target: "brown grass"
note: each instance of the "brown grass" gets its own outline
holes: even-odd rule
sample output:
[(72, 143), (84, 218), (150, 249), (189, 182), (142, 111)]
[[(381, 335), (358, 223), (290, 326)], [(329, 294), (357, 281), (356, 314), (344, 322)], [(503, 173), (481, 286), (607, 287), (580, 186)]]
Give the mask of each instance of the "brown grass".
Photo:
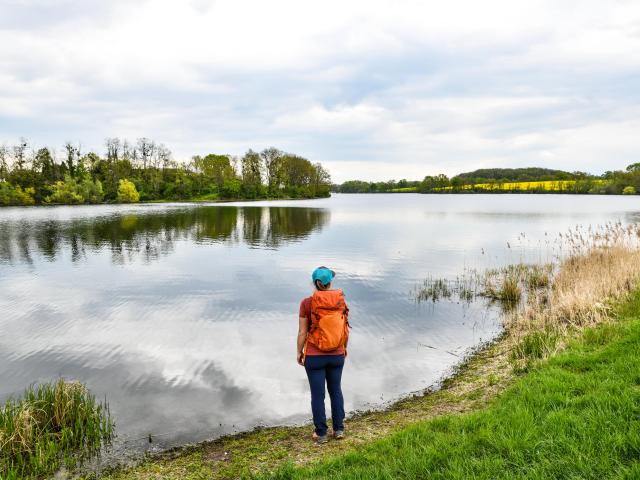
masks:
[[(574, 334), (585, 327), (608, 321), (612, 318), (614, 306), (626, 297), (628, 293), (640, 283), (640, 226), (625, 227), (619, 224), (609, 224), (596, 230), (575, 230), (563, 236), (565, 256), (560, 262), (550, 288), (543, 288), (532, 291), (520, 309), (505, 317), (504, 323), (506, 332), (505, 341), (513, 349), (523, 342), (529, 342), (535, 334), (541, 344), (553, 344), (553, 348), (547, 348), (541, 359), (563, 347), (562, 338)], [(531, 359), (524, 358), (525, 363)]]

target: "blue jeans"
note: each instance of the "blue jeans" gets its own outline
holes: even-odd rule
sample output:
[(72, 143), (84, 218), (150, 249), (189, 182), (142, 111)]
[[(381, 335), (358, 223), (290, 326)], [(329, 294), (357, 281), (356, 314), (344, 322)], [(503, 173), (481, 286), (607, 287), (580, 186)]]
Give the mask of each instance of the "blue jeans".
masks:
[(343, 355), (322, 355), (318, 356), (306, 356), (304, 364), (309, 382), (311, 393), (311, 404), (316, 435), (323, 436), (327, 434), (327, 427), (324, 401), (325, 399), (325, 383), (330, 396), (331, 406), (333, 431), (343, 430), (344, 426), (343, 422), (345, 417), (343, 397), (341, 387), (341, 379), (345, 358)]

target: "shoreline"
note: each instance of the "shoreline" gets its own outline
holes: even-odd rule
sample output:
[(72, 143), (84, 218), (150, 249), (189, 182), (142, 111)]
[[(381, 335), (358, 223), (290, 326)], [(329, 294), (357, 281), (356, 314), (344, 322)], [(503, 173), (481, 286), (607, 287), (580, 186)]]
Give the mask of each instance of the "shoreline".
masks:
[[(171, 448), (163, 451), (143, 455), (139, 461), (133, 460), (132, 464), (107, 467), (100, 473), (102, 478), (124, 479), (135, 478), (155, 478), (159, 473), (163, 476), (176, 474), (165, 478), (182, 478), (183, 470), (196, 462), (216, 469), (209, 478), (223, 479), (275, 468), (286, 463), (305, 465), (329, 455), (347, 452), (378, 438), (392, 433), (414, 423), (450, 414), (459, 414), (481, 408), (486, 405), (513, 382), (514, 378), (509, 372), (507, 332), (503, 331), (494, 339), (475, 348), (457, 365), (434, 384), (421, 391), (409, 392), (399, 399), (377, 409), (352, 412), (345, 420), (348, 436), (340, 442), (330, 442), (320, 448), (311, 442), (312, 424), (308, 422), (303, 425), (259, 427), (246, 431), (225, 435), (218, 438)], [(79, 478), (91, 478), (90, 473)]]
[(355, 413), (346, 420), (347, 437), (339, 442), (331, 441), (319, 448), (310, 439), (312, 429), (311, 425), (260, 428), (150, 455), (137, 465), (107, 468), (100, 473), (101, 477), (117, 480), (163, 478), (201, 478), (222, 479), (265, 474), (285, 468), (303, 468), (317, 462), (352, 454), (375, 443), (388, 441), (389, 437), (409, 427), (424, 424), (441, 417), (457, 418), (468, 412), (482, 412), (515, 382), (527, 377), (531, 369), (562, 351), (588, 328), (615, 320), (616, 308), (640, 285), (640, 252), (635, 239), (640, 230), (628, 231), (627, 243), (618, 236), (621, 231), (614, 229), (561, 261), (551, 285), (532, 296), (521, 309), (503, 317), (504, 332), (492, 341), (482, 346), (460, 363), (450, 376), (443, 378), (438, 388), (430, 388), (397, 401), (384, 409)]
[(166, 199), (158, 200), (148, 200), (136, 202), (113, 202), (66, 204), (62, 203), (58, 204), (54, 203), (43, 203), (31, 205), (0, 205), (0, 211), (4, 208), (23, 208), (56, 207), (66, 206), (69, 207), (95, 206), (109, 206), (124, 205), (128, 206), (156, 204), (205, 204), (210, 203), (215, 204), (219, 203), (223, 204), (230, 203), (258, 202), (267, 201), (308, 201), (331, 198), (329, 195), (328, 197), (298, 198), (289, 197), (267, 198), (241, 199), (202, 199), (180, 200), (170, 200)]
[(330, 196), (306, 198), (285, 197), (271, 198), (236, 199), (207, 199), (171, 200), (167, 199), (147, 200), (136, 202), (109, 202), (73, 204), (69, 203), (42, 203), (31, 205), (0, 205), (0, 209), (19, 208), (59, 207), (64, 206), (71, 207), (94, 206), (109, 206), (124, 205), (128, 206), (156, 204), (219, 204), (265, 202), (292, 201), (311, 201), (331, 198), (334, 194), (347, 196), (356, 195), (405, 195), (409, 194), (418, 195), (451, 196), (467, 195), (471, 196), (484, 195), (490, 196), (501, 195), (561, 196), (618, 197), (633, 198), (633, 195), (597, 193), (581, 193), (550, 191), (546, 192), (522, 191), (472, 191), (450, 192), (427, 192), (407, 191), (405, 192), (331, 192)]

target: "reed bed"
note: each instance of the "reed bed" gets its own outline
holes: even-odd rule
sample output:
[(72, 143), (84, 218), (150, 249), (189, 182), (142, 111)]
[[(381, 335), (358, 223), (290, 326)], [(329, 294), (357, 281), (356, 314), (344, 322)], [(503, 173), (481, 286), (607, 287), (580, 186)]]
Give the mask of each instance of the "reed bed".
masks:
[(428, 278), (413, 294), (418, 302), (448, 300), (471, 301), (479, 297), (498, 303), (504, 311), (505, 341), (510, 344), (511, 358), (516, 368), (525, 368), (534, 360), (546, 357), (564, 346), (562, 339), (573, 332), (609, 320), (613, 312), (611, 306), (621, 301), (640, 281), (640, 225), (625, 226), (617, 222), (595, 227), (577, 227), (559, 235), (555, 242), (555, 262), (547, 264), (516, 264), (484, 271), (468, 270), (454, 280)]
[(493, 302), (498, 302), (506, 309), (514, 307), (527, 295), (550, 287), (553, 270), (553, 265), (531, 265), (520, 263), (497, 269), (491, 269), (481, 272), (472, 269), (465, 272), (454, 280), (430, 277), (425, 280), (422, 285), (412, 293), (418, 302), (430, 301), (434, 303), (444, 299), (448, 300), (455, 299), (464, 302), (470, 302), (479, 297), (486, 298)]
[(39, 478), (53, 473), (63, 465), (72, 468), (84, 459), (100, 451), (101, 447), (109, 443), (113, 437), (114, 427), (106, 402), (98, 402), (85, 386), (78, 382), (61, 379), (56, 382), (29, 387), (20, 399), (9, 399), (0, 410), (0, 478), (4, 480)]
[(548, 356), (564, 346), (562, 339), (587, 327), (609, 321), (615, 313), (613, 305), (620, 303), (640, 282), (640, 225), (623, 226), (619, 223), (611, 223), (595, 229), (579, 227), (562, 236), (562, 252), (548, 288), (537, 288), (512, 314), (505, 316), (505, 326), (507, 338), (512, 345), (511, 358), (517, 368), (527, 368), (533, 360)]

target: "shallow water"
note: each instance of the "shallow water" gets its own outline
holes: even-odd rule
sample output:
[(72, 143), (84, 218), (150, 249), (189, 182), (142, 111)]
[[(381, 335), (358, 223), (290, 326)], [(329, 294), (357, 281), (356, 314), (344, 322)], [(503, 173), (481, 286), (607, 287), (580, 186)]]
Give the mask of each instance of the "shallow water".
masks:
[(348, 410), (374, 407), (435, 383), (473, 347), (499, 333), (499, 312), (484, 302), (416, 302), (413, 293), (426, 277), (453, 279), (467, 268), (482, 268), (523, 261), (547, 262), (557, 254), (556, 234), (578, 225), (595, 225), (611, 221), (634, 222), (640, 219), (640, 203), (637, 197), (527, 195), (338, 195), (326, 200), (209, 205), (169, 204), (165, 205), (0, 208), (0, 401), (34, 383), (63, 377), (83, 380), (100, 397), (107, 397), (116, 423), (118, 449), (146, 449), (150, 433), (156, 449), (201, 440), (259, 425), (297, 423), (311, 417), (305, 371), (294, 362), (299, 300), (313, 292), (309, 275), (318, 264), (332, 267), (337, 273), (335, 287), (345, 290), (353, 327), (343, 386)]

